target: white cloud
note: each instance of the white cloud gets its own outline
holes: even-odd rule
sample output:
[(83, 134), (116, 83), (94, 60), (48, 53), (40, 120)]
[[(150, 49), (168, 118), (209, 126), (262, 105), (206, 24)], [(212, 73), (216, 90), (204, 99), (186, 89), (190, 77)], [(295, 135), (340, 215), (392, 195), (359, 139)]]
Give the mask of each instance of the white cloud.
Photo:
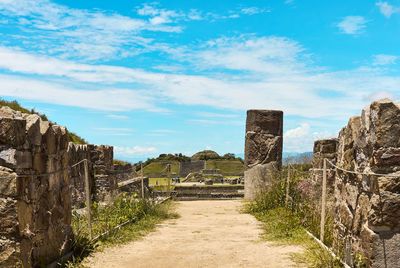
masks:
[(366, 23), (368, 22), (364, 17), (360, 16), (347, 16), (340, 22), (337, 25), (343, 33), (348, 34), (357, 34), (361, 33), (364, 28), (366, 27)]
[(99, 110), (112, 111), (127, 111), (137, 109), (142, 109), (152, 111), (158, 111), (160, 110), (151, 103), (149, 98), (143, 95), (143, 93), (132, 90), (124, 89), (112, 89), (98, 90), (78, 89), (51, 82), (45, 82), (20, 76), (0, 75), (0, 95), (13, 97), (47, 103), (70, 106), (80, 107)]
[(313, 146), (315, 140), (337, 137), (337, 133), (321, 132), (316, 132), (310, 133), (310, 125), (307, 123), (302, 123), (299, 127), (286, 131), (283, 138), (284, 146), (284, 151), (293, 153), (298, 152), (308, 152), (313, 151)]
[(267, 12), (269, 11), (266, 9), (264, 9), (256, 7), (249, 7), (247, 8), (242, 8), (241, 11), (243, 14), (249, 15), (253, 15)]
[[(29, 74), (29, 78), (24, 78), (20, 75), (3, 75), (0, 84), (0, 94), (7, 96), (27, 99), (50, 103), (75, 106), (108, 111), (126, 111), (137, 109), (162, 112), (167, 111), (156, 106), (166, 102), (182, 105), (199, 105), (232, 111), (242, 111), (248, 109), (275, 109), (284, 110), (286, 115), (298, 115), (308, 117), (317, 117), (330, 116), (339, 119), (346, 119), (359, 109), (366, 105), (366, 97), (374, 92), (385, 90), (389, 92), (397, 92), (400, 87), (400, 77), (387, 75), (381, 70), (362, 68), (337, 72), (333, 72), (314, 65), (306, 51), (299, 43), (287, 38), (269, 37), (242, 36), (238, 38), (222, 38), (210, 41), (196, 49), (186, 48), (181, 54), (177, 54), (175, 59), (183, 62), (189, 59), (194, 69), (207, 69), (207, 75), (193, 75), (160, 73), (131, 68), (107, 65), (82, 64), (77, 62), (26, 53), (14, 48), (0, 47), (0, 68), (18, 74)], [(239, 121), (207, 119), (198, 119), (196, 123), (209, 124), (243, 124)], [(336, 92), (338, 96), (334, 101), (320, 93), (326, 90)]]
[(0, 13), (10, 21), (15, 27), (16, 32), (19, 31), (20, 35), (14, 35), (13, 38), (19, 39), (23, 38), (25, 46), (30, 49), (43, 51), (47, 53), (61, 55), (65, 57), (75, 57), (90, 60), (107, 60), (118, 57), (124, 57), (156, 49), (157, 46), (152, 39), (142, 37), (142, 31), (182, 32), (181, 27), (176, 25), (168, 25), (174, 15), (174, 11), (164, 11), (160, 13), (159, 18), (152, 21), (139, 19), (99, 10), (88, 10), (74, 9), (45, 0), (20, 0), (10, 1), (0, 0)]
[(366, 96), (365, 100), (369, 102), (371, 102), (379, 100), (386, 98), (388, 98), (392, 100), (395, 100), (395, 95), (385, 90), (379, 90), (381, 91), (374, 92), (367, 96)]
[(380, 54), (378, 55), (374, 55), (373, 62), (372, 64), (375, 65), (384, 65), (395, 64), (397, 60), (400, 57), (393, 55)]
[(112, 119), (122, 120), (126, 120), (130, 118), (129, 117), (124, 115), (108, 114), (110, 115), (105, 116)]
[(379, 8), (381, 13), (387, 18), (390, 18), (392, 14), (400, 12), (400, 8), (396, 7), (395, 7), (391, 5), (386, 2), (377, 2), (376, 4)]
[(147, 157), (155, 155), (157, 153), (157, 149), (154, 147), (144, 147), (140, 146), (128, 147), (124, 147), (114, 146), (114, 150), (116, 157)]

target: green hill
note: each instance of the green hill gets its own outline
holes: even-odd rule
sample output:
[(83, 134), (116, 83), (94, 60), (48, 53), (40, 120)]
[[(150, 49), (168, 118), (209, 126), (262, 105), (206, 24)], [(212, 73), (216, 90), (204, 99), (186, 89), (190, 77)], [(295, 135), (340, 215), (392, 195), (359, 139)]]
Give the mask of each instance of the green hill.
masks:
[[(170, 163), (171, 165), (171, 177), (176, 177), (179, 173), (179, 160), (154, 160), (148, 164), (143, 167), (143, 174), (146, 176), (155, 178), (166, 177), (167, 175), (167, 164)], [(227, 160), (214, 159), (206, 161), (206, 169), (220, 169), (222, 174), (231, 175), (243, 175), (244, 171), (244, 167), (243, 163), (239, 160)], [(140, 165), (139, 163), (137, 171), (140, 176)]]

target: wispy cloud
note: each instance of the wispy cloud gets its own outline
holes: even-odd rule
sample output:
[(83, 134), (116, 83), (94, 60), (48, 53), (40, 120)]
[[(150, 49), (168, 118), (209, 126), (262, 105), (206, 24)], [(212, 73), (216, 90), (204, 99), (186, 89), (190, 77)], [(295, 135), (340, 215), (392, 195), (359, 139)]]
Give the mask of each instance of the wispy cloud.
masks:
[(75, 9), (45, 0), (17, 0), (13, 1), (5, 0), (0, 0), (0, 14), (8, 18), (8, 24), (14, 24), (19, 34), (12, 37), (16, 39), (22, 38), (27, 49), (40, 50), (55, 55), (61, 55), (65, 57), (73, 57), (90, 60), (107, 60), (118, 57), (126, 57), (154, 49), (153, 39), (143, 37), (141, 33), (145, 31), (181, 32), (181, 27), (176, 25), (170, 25), (169, 17), (174, 15), (166, 11), (162, 13), (163, 19), (146, 20), (98, 10), (89, 10)]
[(264, 13), (266, 13), (270, 11), (267, 9), (256, 7), (246, 7), (248, 8), (243, 8), (241, 9), (241, 13), (248, 15), (254, 15)]
[(154, 147), (145, 147), (141, 146), (127, 147), (114, 146), (114, 150), (116, 157), (125, 157), (129, 158), (136, 157), (146, 157), (154, 155), (157, 151), (158, 150)]
[(110, 115), (105, 116), (112, 119), (122, 120), (126, 120), (130, 118), (129, 117), (124, 115), (108, 114)]
[(373, 59), (373, 63), (372, 64), (376, 66), (377, 65), (384, 65), (395, 64), (399, 57), (394, 55), (380, 54), (378, 55), (374, 55)]
[[(167, 101), (172, 104), (199, 105), (232, 111), (238, 111), (253, 108), (283, 109), (287, 115), (298, 115), (308, 117), (331, 116), (346, 118), (351, 111), (366, 104), (364, 98), (374, 92), (381, 90), (396, 92), (400, 86), (400, 77), (385, 74), (384, 68), (377, 73), (378, 64), (373, 68), (363, 68), (334, 72), (316, 65), (312, 61), (312, 57), (302, 45), (291, 39), (280, 37), (259, 37), (249, 35), (237, 37), (225, 37), (209, 41), (195, 48), (188, 47), (181, 56), (176, 56), (175, 61), (188, 63), (201, 73), (195, 74), (167, 74), (131, 68), (106, 65), (83, 64), (72, 61), (28, 53), (15, 48), (0, 47), (0, 68), (14, 74), (0, 76), (0, 95), (63, 105), (68, 105), (107, 111), (128, 111), (138, 109), (159, 112), (166, 112), (157, 106)], [(325, 90), (338, 93), (338, 101), (334, 103), (319, 93)], [(212, 121), (196, 123), (211, 124), (221, 121), (211, 117)], [(207, 74), (201, 74), (202, 69), (207, 70)], [(22, 76), (29, 73), (29, 78)], [(161, 133), (151, 133), (157, 136)]]
[(315, 140), (337, 137), (337, 133), (321, 132), (316, 132), (310, 133), (311, 128), (308, 123), (302, 123), (299, 127), (285, 131), (283, 139), (284, 143), (284, 151), (291, 152), (302, 152), (309, 151), (313, 148), (313, 144)]
[(386, 2), (377, 2), (376, 4), (379, 8), (381, 13), (387, 18), (389, 18), (395, 13), (396, 13), (400, 12), (400, 8), (399, 7), (395, 7), (391, 5)]
[(364, 17), (360, 16), (346, 16), (342, 21), (337, 24), (342, 33), (349, 34), (357, 34), (361, 33), (366, 26), (367, 22), (368, 22)]

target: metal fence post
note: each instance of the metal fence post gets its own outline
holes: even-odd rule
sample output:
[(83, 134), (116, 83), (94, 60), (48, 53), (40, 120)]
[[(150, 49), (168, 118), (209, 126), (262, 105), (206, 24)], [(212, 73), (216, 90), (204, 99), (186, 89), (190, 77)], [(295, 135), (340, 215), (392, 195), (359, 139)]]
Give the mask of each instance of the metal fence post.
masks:
[(288, 170), (286, 184), (286, 194), (285, 203), (286, 207), (288, 205), (289, 195), (290, 179), (290, 167), (289, 162), (287, 166)]
[(321, 216), (320, 235), (320, 239), (323, 243), (324, 241), (324, 234), (325, 218), (326, 196), (326, 192), (327, 174), (327, 168), (326, 159), (324, 159), (323, 164), (323, 172), (322, 191), (321, 210)]
[(144, 184), (143, 169), (143, 163), (141, 163), (141, 197), (144, 198)]
[(87, 213), (88, 223), (89, 237), (91, 241), (93, 239), (92, 234), (91, 215), (91, 206), (90, 189), (88, 171), (88, 161), (86, 158), (84, 162), (85, 181), (85, 185), (86, 203)]
[(167, 164), (168, 180), (168, 191), (167, 189), (168, 193), (168, 196), (170, 196), (171, 192), (170, 186), (171, 174), (171, 164)]

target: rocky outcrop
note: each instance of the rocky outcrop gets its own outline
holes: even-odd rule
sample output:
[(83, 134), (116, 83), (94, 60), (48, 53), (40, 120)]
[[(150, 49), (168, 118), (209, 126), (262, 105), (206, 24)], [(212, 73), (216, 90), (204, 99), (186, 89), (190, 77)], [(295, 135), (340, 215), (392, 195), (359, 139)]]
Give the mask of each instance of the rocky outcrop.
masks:
[[(19, 264), (21, 260), (24, 267), (35, 267), (49, 263), (70, 250), (73, 234), (70, 224), (71, 218), (71, 205), (69, 183), (67, 146), (68, 148), (68, 133), (65, 128), (42, 120), (39, 116), (24, 114), (14, 111), (7, 107), (1, 107), (0, 112), (0, 245), (0, 267), (12, 267)], [(37, 176), (44, 173), (51, 173), (45, 176)]]
[[(337, 171), (335, 183), (334, 249), (339, 252), (348, 264), (352, 265), (357, 256), (367, 257), (367, 266), (372, 267), (397, 267), (400, 262), (400, 166), (400, 106), (387, 99), (375, 102), (363, 109), (361, 116), (351, 118), (346, 127), (342, 129), (339, 135), (339, 140), (337, 156), (337, 165), (343, 169), (355, 171), (362, 173), (377, 173), (386, 174), (381, 176), (365, 175), (357, 175), (340, 171)], [(399, 177), (390, 177), (394, 175)]]
[(253, 199), (259, 194), (263, 192), (280, 169), (282, 164), (282, 147), (283, 139), (282, 135), (283, 127), (283, 111), (261, 110), (248, 110), (247, 113), (245, 142), (245, 171), (244, 175), (245, 179), (245, 198), (249, 199)]

